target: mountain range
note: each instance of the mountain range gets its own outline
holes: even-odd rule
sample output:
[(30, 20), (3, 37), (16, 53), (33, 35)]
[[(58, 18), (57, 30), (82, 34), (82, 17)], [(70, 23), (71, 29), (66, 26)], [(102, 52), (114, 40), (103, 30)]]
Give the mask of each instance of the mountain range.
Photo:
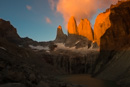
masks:
[[(91, 74), (93, 77), (101, 79), (114, 81), (122, 87), (130, 87), (130, 0), (125, 1), (120, 1), (115, 5), (111, 5), (111, 7), (104, 12), (98, 15), (95, 22), (94, 29), (92, 29), (91, 25), (88, 19), (81, 19), (81, 20), (78, 26), (74, 17), (73, 16), (69, 19), (68, 24), (68, 35), (64, 34), (63, 29), (62, 31), (62, 26), (58, 25), (56, 38), (54, 41), (44, 42), (38, 42), (31, 39), (27, 37), (21, 38), (17, 33), (17, 31), (10, 22), (0, 19), (0, 79), (0, 87), (69, 87), (63, 84), (65, 83), (54, 77), (56, 76), (70, 74)], [(76, 85), (71, 87), (77, 87)]]

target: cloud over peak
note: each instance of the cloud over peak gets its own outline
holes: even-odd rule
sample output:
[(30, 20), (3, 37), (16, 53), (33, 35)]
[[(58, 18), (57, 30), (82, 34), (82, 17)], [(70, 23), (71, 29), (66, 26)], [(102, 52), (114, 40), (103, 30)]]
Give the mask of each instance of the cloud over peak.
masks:
[[(63, 17), (65, 22), (69, 22), (68, 21), (71, 16), (74, 16), (79, 23), (80, 19), (87, 18), (90, 20), (91, 20), (94, 15), (95, 15), (100, 8), (100, 10), (104, 10), (106, 9), (112, 4), (118, 3), (116, 2), (119, 0), (57, 0), (59, 1), (55, 0), (48, 0), (51, 1), (51, 8), (53, 8), (53, 11), (56, 6), (56, 12), (60, 12), (58, 13), (62, 14)], [(55, 3), (57, 4), (54, 4)]]

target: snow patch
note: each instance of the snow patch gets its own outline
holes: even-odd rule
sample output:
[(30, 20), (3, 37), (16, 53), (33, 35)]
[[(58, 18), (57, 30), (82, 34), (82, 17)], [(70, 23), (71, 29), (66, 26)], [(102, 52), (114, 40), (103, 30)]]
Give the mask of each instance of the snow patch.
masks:
[(50, 50), (48, 46), (46, 47), (41, 46), (39, 45), (37, 46), (29, 45), (30, 48), (36, 50), (44, 50), (49, 51)]
[(67, 47), (62, 43), (56, 43), (57, 46), (56, 51), (57, 49), (68, 50), (75, 50), (77, 48), (73, 47)]
[(66, 47), (65, 44), (61, 43), (55, 43), (57, 46), (56, 50), (65, 50), (72, 51), (72, 52), (85, 54), (89, 52), (96, 51), (98, 50), (96, 49), (91, 49), (93, 48), (89, 49), (88, 46), (76, 49), (75, 45), (74, 47)]
[(78, 41), (74, 44), (77, 44), (81, 41)]

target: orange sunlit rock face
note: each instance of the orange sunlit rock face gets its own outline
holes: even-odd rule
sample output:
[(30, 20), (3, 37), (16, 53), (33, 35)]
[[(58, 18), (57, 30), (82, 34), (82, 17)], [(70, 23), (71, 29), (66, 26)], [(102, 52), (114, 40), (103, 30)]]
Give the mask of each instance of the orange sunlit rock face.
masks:
[(57, 29), (63, 30), (62, 29), (62, 28), (60, 24)]
[(82, 19), (80, 22), (79, 26), (78, 27), (78, 34), (87, 38), (92, 41), (93, 41), (93, 32), (91, 26), (91, 25), (88, 19)]
[(69, 19), (68, 26), (68, 34), (76, 34), (77, 35), (78, 34), (77, 30), (77, 26), (75, 18), (73, 16)]
[(94, 27), (94, 39), (98, 44), (100, 47), (100, 39), (101, 37), (111, 25), (110, 18), (109, 20), (110, 12), (111, 11), (107, 11), (107, 12), (99, 14), (96, 19)]
[(83, 36), (87, 38), (92, 41), (93, 41), (93, 31), (91, 27), (91, 25), (88, 19), (82, 19), (80, 22), (79, 26), (77, 27), (76, 21), (74, 17), (72, 16), (69, 21), (68, 24), (68, 34), (74, 34)]

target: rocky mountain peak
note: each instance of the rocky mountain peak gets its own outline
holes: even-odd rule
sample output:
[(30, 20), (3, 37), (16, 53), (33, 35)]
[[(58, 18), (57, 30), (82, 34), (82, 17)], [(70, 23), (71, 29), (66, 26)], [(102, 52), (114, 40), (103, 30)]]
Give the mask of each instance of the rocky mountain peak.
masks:
[(57, 43), (64, 43), (67, 37), (67, 35), (63, 33), (62, 26), (60, 24), (57, 29), (57, 35), (55, 41)]
[(64, 34), (62, 30), (62, 26), (60, 24), (57, 28), (57, 35), (60, 36), (58, 35), (63, 35)]
[(77, 29), (77, 24), (75, 18), (73, 16), (69, 19), (68, 26), (68, 34), (78, 34)]
[(57, 29), (58, 29), (62, 30), (62, 26), (60, 24)]
[(80, 22), (79, 26), (78, 27), (78, 34), (87, 38), (92, 41), (93, 41), (93, 31), (91, 27), (91, 25), (88, 19), (82, 19)]
[(17, 43), (17, 44), (21, 42), (21, 38), (20, 37), (17, 33), (16, 27), (15, 29), (12, 25), (11, 25), (9, 21), (6, 21), (2, 19), (0, 19), (0, 37), (4, 38), (12, 42)]

